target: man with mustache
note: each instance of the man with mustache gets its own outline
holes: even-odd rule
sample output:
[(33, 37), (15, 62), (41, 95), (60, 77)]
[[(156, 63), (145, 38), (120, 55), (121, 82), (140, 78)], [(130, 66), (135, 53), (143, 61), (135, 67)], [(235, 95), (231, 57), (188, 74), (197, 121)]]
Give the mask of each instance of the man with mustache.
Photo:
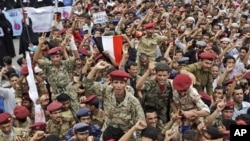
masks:
[(215, 54), (208, 52), (204, 52), (200, 54), (200, 58), (199, 62), (192, 64), (191, 64), (187, 66), (181, 70), (180, 71), (181, 74), (186, 74), (190, 76), (192, 78), (194, 85), (198, 92), (204, 91), (205, 88), (206, 90), (206, 92), (210, 95), (214, 94), (213, 93), (213, 87), (212, 85), (213, 81), (213, 77), (211, 69), (212, 66), (215, 58), (216, 58)]

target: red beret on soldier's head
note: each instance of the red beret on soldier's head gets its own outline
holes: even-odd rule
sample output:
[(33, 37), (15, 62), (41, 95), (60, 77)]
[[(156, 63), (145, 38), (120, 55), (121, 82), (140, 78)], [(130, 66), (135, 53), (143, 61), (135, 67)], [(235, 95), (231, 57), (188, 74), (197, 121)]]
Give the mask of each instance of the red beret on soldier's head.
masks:
[(78, 52), (85, 56), (89, 55), (88, 54), (88, 53), (87, 49), (80, 47), (79, 49), (78, 47)]
[(211, 102), (212, 99), (211, 99), (210, 95), (206, 94), (208, 93), (203, 92), (199, 92), (200, 95), (202, 100)]
[(227, 85), (232, 84), (234, 80), (232, 79), (230, 79), (226, 81), (225, 85)]
[(92, 96), (88, 96), (83, 102), (84, 103), (88, 103), (97, 98), (97, 95), (90, 95)]
[(95, 60), (97, 63), (100, 59), (104, 59), (104, 58), (102, 54), (100, 54), (96, 56)]
[(227, 101), (225, 104), (225, 106), (223, 110), (234, 110), (234, 102), (232, 101)]
[(148, 23), (144, 25), (144, 28), (147, 29), (152, 29), (154, 27), (154, 23)]
[(50, 49), (48, 53), (50, 55), (58, 55), (62, 54), (62, 50), (61, 47), (55, 47), (51, 49)]
[(131, 76), (127, 73), (124, 71), (120, 70), (116, 70), (114, 71), (113, 71), (109, 74), (111, 78), (111, 80), (116, 80), (127, 81)]
[(208, 52), (204, 52), (199, 55), (201, 59), (203, 59), (214, 60), (216, 57), (217, 56), (213, 53)]
[(3, 113), (1, 113), (0, 116), (0, 124), (5, 124), (10, 122), (11, 120), (11, 115), (9, 113), (5, 112)]
[(29, 111), (26, 107), (22, 106), (16, 106), (14, 109), (14, 114), (17, 119), (25, 119), (29, 116), (30, 112)]
[(28, 68), (26, 64), (23, 68), (22, 66), (21, 73), (21, 75), (28, 75)]
[(176, 76), (173, 80), (173, 87), (178, 91), (183, 91), (188, 90), (192, 83), (192, 80), (188, 75), (184, 74), (180, 74)]
[(247, 72), (244, 76), (245, 79), (250, 80), (250, 72)]
[(31, 98), (29, 97), (29, 93), (22, 93), (22, 100), (26, 100), (31, 101)]
[(52, 112), (60, 110), (62, 107), (63, 106), (62, 103), (55, 101), (51, 103), (47, 106), (47, 110), (50, 112)]
[(40, 130), (45, 131), (46, 129), (46, 123), (42, 122), (36, 122), (29, 127), (31, 130)]

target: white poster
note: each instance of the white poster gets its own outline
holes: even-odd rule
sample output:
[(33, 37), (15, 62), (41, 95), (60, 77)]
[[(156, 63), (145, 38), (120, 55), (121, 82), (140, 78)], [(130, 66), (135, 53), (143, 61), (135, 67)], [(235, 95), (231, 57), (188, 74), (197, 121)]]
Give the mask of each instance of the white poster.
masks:
[(104, 23), (108, 21), (108, 18), (106, 12), (97, 12), (99, 13), (94, 13), (93, 16), (93, 20), (94, 24), (100, 23)]
[(17, 36), (21, 35), (22, 29), (22, 14), (20, 9), (11, 9), (13, 10), (4, 11), (2, 12), (6, 15), (5, 16), (9, 21), (12, 25), (13, 32), (13, 36)]
[[(31, 7), (27, 7), (23, 8), (27, 11), (28, 15), (28, 17), (30, 17), (32, 21), (32, 27), (34, 32), (36, 33), (47, 32), (51, 31), (51, 25), (53, 18), (54, 13), (55, 11), (53, 6), (46, 6), (48, 7), (35, 8)], [(4, 13), (7, 19), (11, 22), (14, 36), (18, 36), (21, 35), (22, 29), (22, 18), (23, 16), (20, 7), (19, 9), (7, 10), (9, 11), (4, 11)], [(69, 7), (59, 7), (57, 11), (62, 13), (62, 19), (65, 19), (69, 17), (71, 9), (71, 6), (67, 6)]]

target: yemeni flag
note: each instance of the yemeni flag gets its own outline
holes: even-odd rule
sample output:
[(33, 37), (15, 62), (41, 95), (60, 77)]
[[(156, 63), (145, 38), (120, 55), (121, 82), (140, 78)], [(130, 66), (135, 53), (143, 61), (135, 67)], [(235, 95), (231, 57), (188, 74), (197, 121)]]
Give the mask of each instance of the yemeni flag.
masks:
[[(122, 36), (103, 36), (99, 37), (94, 37), (94, 40), (100, 52), (107, 51), (108, 51), (111, 56), (115, 59), (116, 65), (119, 65), (122, 58), (122, 52), (123, 40)], [(105, 56), (104, 54), (103, 56)]]

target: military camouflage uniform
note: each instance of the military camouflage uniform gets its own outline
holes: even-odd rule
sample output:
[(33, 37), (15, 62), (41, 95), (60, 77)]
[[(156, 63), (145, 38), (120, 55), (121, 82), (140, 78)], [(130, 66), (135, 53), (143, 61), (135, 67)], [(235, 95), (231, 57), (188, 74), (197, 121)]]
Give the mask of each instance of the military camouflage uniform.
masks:
[(28, 131), (27, 129), (17, 128), (12, 127), (11, 132), (9, 135), (5, 135), (0, 129), (0, 141), (17, 141), (17, 137), (23, 137), (24, 135), (24, 138), (28, 138), (29, 134), (28, 136)]
[[(187, 91), (187, 95), (182, 97), (180, 97), (177, 91), (173, 91), (173, 97), (174, 105), (177, 107), (175, 108), (185, 111), (194, 110), (201, 111), (199, 110), (204, 110), (210, 113), (210, 109), (209, 108), (201, 99), (199, 94), (195, 88), (193, 87), (192, 87)], [(183, 125), (188, 126), (197, 125), (205, 119), (202, 117), (198, 117), (195, 119), (190, 120), (184, 119), (183, 120)]]
[(79, 104), (77, 98), (77, 94), (73, 88), (72, 87), (72, 82), (70, 78), (69, 73), (70, 72), (74, 69), (74, 66), (75, 62), (69, 59), (61, 61), (61, 65), (60, 68), (56, 68), (52, 63), (51, 61), (47, 59), (43, 59), (43, 64), (38, 67), (42, 68), (46, 73), (48, 78), (48, 81), (51, 87), (52, 96), (52, 100), (55, 100), (57, 96), (63, 93), (64, 93), (68, 94), (71, 98), (71, 107), (72, 113), (76, 113), (77, 112), (79, 108)]
[(63, 118), (62, 118), (59, 124), (55, 123), (50, 119), (46, 124), (47, 124), (46, 128), (46, 132), (50, 134), (54, 134), (59, 136), (62, 140), (67, 133), (69, 128), (70, 129), (73, 126), (74, 122), (74, 121)]
[(24, 122), (23, 123), (18, 121), (17, 119), (14, 119), (14, 123), (15, 127), (21, 128), (24, 129), (29, 129), (29, 126), (33, 124), (32, 120), (28, 117), (27, 116), (27, 120)]
[(71, 112), (73, 111), (70, 110), (66, 110), (68, 111), (62, 111), (61, 113), (63, 118), (67, 120), (68, 121), (74, 121), (74, 118), (76, 118), (72, 115), (76, 114)]
[(122, 130), (127, 131), (139, 120), (144, 120), (145, 122), (145, 116), (142, 108), (139, 102), (133, 95), (133, 94), (126, 89), (126, 94), (124, 98), (121, 102), (122, 103), (118, 103), (118, 101), (115, 97), (113, 90), (113, 87), (109, 85), (95, 83), (94, 80), (85, 79), (83, 83), (85, 83), (86, 89), (91, 89), (95, 90), (95, 93), (100, 95), (101, 94), (102, 94), (104, 105), (104, 110), (107, 115), (107, 117), (105, 120), (102, 130), (103, 131), (109, 126), (120, 127)]
[(159, 83), (158, 85), (157, 81), (150, 81), (148, 80), (144, 82), (144, 89), (141, 90), (143, 95), (143, 99), (144, 99), (142, 103), (143, 108), (145, 109), (148, 107), (154, 107), (160, 119), (163, 123), (163, 124), (167, 123), (170, 119), (170, 104), (172, 101), (172, 81), (168, 79), (165, 87), (162, 93), (160, 92)]
[(204, 91), (205, 88), (206, 90), (206, 92), (210, 95), (214, 94), (213, 93), (213, 85), (212, 87), (213, 80), (213, 76), (211, 72), (212, 71), (204, 71), (202, 68), (202, 67), (200, 63), (193, 63), (195, 64), (191, 64), (183, 68), (189, 72), (193, 73), (196, 78), (196, 82), (194, 86), (197, 90), (198, 92), (203, 91)]
[(96, 115), (92, 115), (92, 119), (91, 122), (92, 124), (96, 124), (100, 126), (101, 127), (102, 127), (105, 119), (105, 112), (103, 110), (99, 109), (98, 108), (98, 113)]

